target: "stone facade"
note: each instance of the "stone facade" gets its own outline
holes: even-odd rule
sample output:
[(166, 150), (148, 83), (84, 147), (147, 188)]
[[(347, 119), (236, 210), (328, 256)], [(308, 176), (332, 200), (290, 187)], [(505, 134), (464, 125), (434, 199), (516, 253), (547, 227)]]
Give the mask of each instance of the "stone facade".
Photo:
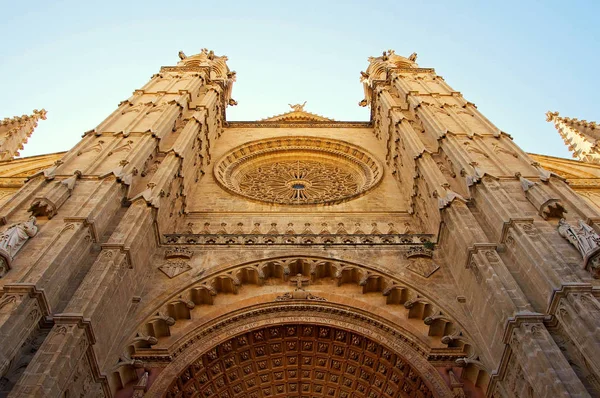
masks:
[[(600, 392), (600, 283), (594, 270), (600, 215), (596, 197), (576, 194), (599, 189), (600, 166), (524, 153), (507, 134), (499, 130), (432, 69), (418, 67), (415, 53), (406, 59), (390, 51), (371, 59), (361, 77), (366, 97), (359, 104), (371, 108), (370, 122), (339, 122), (304, 111), (305, 104), (291, 104), (291, 112), (255, 122), (226, 122), (225, 109), (238, 103), (231, 97), (235, 76), (224, 57), (205, 50), (189, 58), (182, 51), (177, 66), (164, 67), (67, 153), (0, 163), (0, 178), (14, 178), (14, 184), (0, 208), (1, 238), (9, 254), (0, 281), (0, 395), (23, 397), (517, 397), (599, 396)], [(20, 174), (9, 171), (20, 162)]]

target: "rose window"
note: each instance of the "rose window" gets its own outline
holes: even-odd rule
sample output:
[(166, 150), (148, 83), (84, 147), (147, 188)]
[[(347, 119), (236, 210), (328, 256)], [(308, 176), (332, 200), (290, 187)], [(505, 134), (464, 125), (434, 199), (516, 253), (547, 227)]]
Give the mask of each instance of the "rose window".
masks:
[(358, 196), (375, 185), (381, 178), (381, 169), (372, 156), (365, 151), (350, 144), (338, 141), (310, 138), (295, 137), (286, 139), (275, 139), (251, 143), (236, 149), (222, 158), (215, 167), (216, 178), (226, 189), (252, 199), (279, 204), (334, 204)]

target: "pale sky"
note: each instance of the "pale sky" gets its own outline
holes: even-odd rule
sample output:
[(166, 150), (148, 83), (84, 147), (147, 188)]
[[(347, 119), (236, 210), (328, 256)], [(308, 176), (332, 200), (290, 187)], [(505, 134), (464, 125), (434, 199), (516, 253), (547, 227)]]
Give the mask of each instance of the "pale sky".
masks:
[(598, 21), (600, 1), (497, 1), (492, 5), (479, 1), (294, 1), (124, 1), (0, 1), (3, 22), (0, 26), (2, 93), (0, 97), (0, 118), (30, 113), (35, 107), (48, 109), (48, 120), (41, 122), (21, 155), (25, 156), (69, 150), (85, 131), (94, 128), (136, 89), (144, 85), (161, 66), (177, 64), (179, 49), (191, 56), (205, 47), (229, 57), (228, 66), (238, 74), (232, 95), (240, 104), (227, 110), (227, 120), (256, 120), (288, 111), (288, 103), (307, 102), (305, 110), (339, 120), (368, 120), (368, 111), (356, 104), (364, 97), (358, 75), (367, 68), (367, 57), (380, 55), (383, 50), (393, 49), (402, 56), (417, 52), (419, 66), (434, 68), (451, 86), (479, 108), (500, 129), (512, 135), (526, 151), (564, 157), (571, 157), (556, 131), (543, 115), (548, 110), (558, 111), (564, 116), (600, 121), (599, 102), (600, 29)]

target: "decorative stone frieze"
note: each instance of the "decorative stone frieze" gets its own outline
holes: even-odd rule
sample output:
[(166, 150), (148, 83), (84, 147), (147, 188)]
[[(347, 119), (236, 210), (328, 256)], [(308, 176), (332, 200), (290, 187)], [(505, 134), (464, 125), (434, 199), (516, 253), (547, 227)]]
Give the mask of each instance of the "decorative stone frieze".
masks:
[(360, 246), (383, 245), (406, 246), (428, 243), (427, 242), (433, 243), (434, 236), (429, 234), (324, 234), (305, 234), (301, 233), (295, 234), (276, 233), (272, 234), (267, 233), (265, 234), (164, 234), (165, 244), (211, 245), (302, 245), (355, 245)]

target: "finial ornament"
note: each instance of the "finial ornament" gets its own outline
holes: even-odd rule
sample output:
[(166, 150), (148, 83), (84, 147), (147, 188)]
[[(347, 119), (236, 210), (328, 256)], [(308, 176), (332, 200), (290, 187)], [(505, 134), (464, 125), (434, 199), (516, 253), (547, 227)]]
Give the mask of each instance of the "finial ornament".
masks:
[(417, 58), (417, 54), (418, 53), (414, 52), (407, 58), (411, 61), (414, 62), (416, 62)]
[(548, 122), (552, 121), (557, 117), (559, 116), (559, 112), (553, 112), (549, 111), (547, 112), (546, 113), (546, 121)]
[(584, 268), (588, 269), (594, 278), (600, 279), (600, 237), (593, 228), (588, 225), (581, 220), (578, 221), (579, 227), (580, 228), (574, 227), (567, 223), (565, 219), (561, 218), (559, 221), (557, 228), (560, 235), (567, 240), (579, 251), (583, 258), (584, 262), (583, 261)]
[(181, 60), (183, 60), (187, 58), (186, 54), (182, 51), (179, 51), (178, 55)]
[(306, 101), (302, 104), (288, 104), (292, 109), (293, 111), (298, 112), (303, 112), (304, 110), (304, 106), (306, 105), (307, 101)]

